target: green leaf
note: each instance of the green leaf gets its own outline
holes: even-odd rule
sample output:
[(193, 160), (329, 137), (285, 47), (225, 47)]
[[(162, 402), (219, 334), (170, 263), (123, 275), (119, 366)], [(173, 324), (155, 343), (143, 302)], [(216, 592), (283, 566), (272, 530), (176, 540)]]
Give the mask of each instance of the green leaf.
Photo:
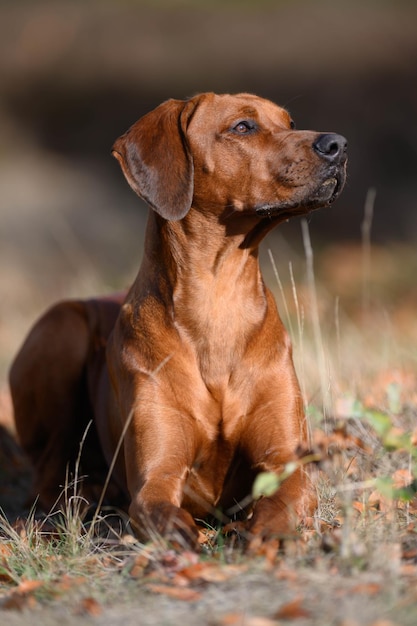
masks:
[(416, 492), (412, 485), (407, 486), (399, 488), (394, 490), (394, 499), (399, 500), (402, 502), (411, 502), (414, 498), (416, 494)]
[(263, 496), (268, 497), (274, 495), (281, 485), (283, 481), (293, 474), (299, 466), (299, 462), (293, 461), (286, 464), (282, 473), (280, 475), (273, 472), (262, 472), (258, 474), (254, 482), (252, 490), (252, 497), (256, 500)]
[(408, 451), (411, 451), (413, 447), (411, 442), (411, 438), (409, 434), (404, 433), (400, 434), (390, 431), (388, 431), (382, 438), (382, 442), (384, 446), (387, 450), (399, 450), (404, 449)]
[(393, 382), (388, 385), (386, 392), (387, 394), (388, 403), (390, 412), (396, 415), (400, 413), (402, 408), (401, 397), (401, 386), (397, 383)]
[(359, 419), (363, 418), (366, 412), (364, 407), (362, 403), (357, 399), (352, 401), (351, 410), (351, 417)]
[(394, 500), (394, 485), (392, 477), (387, 476), (383, 477), (376, 478), (375, 482), (375, 486), (379, 493), (384, 497), (390, 500)]
[(416, 494), (417, 481), (413, 481), (411, 484), (404, 487), (396, 488), (394, 486), (394, 480), (389, 476), (377, 478), (375, 481), (375, 486), (376, 488), (382, 496), (392, 501), (395, 500), (399, 500), (403, 502), (408, 502), (412, 501)]
[(279, 488), (282, 481), (280, 477), (276, 474), (271, 472), (262, 472), (258, 474), (254, 482), (252, 490), (252, 497), (256, 500), (263, 496), (269, 497), (275, 494)]
[(392, 427), (392, 423), (391, 419), (388, 415), (375, 411), (365, 411), (365, 417), (366, 421), (371, 425), (379, 436), (383, 437), (390, 431)]

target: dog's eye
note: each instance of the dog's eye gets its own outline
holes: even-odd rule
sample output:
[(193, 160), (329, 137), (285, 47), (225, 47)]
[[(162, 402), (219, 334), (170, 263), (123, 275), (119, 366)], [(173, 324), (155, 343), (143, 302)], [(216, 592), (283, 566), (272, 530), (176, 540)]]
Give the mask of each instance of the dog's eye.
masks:
[(293, 131), (296, 127), (296, 125), (294, 121), (292, 120), (290, 120), (290, 127)]
[(254, 130), (255, 126), (253, 123), (246, 121), (241, 121), (233, 127), (233, 131), (234, 131), (239, 134), (244, 134)]

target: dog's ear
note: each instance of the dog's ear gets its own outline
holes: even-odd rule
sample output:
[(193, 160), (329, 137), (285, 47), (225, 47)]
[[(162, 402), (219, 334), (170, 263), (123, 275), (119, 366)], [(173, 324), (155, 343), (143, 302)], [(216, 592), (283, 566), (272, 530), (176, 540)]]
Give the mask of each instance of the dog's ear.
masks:
[(191, 207), (193, 196), (194, 167), (186, 136), (187, 122), (195, 104), (191, 101), (168, 100), (140, 119), (123, 135), (114, 144), (112, 153), (117, 159), (130, 186), (142, 198), (160, 215), (167, 220), (180, 220), (185, 216)]

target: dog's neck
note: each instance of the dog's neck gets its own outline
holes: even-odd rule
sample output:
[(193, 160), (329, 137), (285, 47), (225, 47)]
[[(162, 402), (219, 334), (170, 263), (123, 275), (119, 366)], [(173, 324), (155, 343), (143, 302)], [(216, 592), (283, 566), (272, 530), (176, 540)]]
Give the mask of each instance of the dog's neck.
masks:
[[(151, 211), (148, 220), (145, 246), (141, 269), (141, 283), (157, 280), (162, 276), (174, 292), (179, 284), (193, 284), (204, 283), (205, 290), (208, 284), (226, 282), (229, 288), (240, 280), (246, 284), (258, 284), (260, 280), (258, 253), (259, 240), (263, 238), (258, 233), (261, 220), (249, 216), (245, 221), (240, 218), (239, 230), (234, 231), (232, 221), (227, 222), (209, 212), (205, 213), (191, 209), (189, 214), (180, 221), (166, 221)], [(254, 232), (254, 245), (248, 246), (247, 242), (251, 237), (251, 232)], [(266, 232), (269, 228), (261, 228)]]
[(246, 234), (225, 235), (226, 226), (212, 217), (194, 213), (177, 222), (167, 222), (152, 212), (149, 217), (144, 255), (138, 278), (133, 287), (134, 293), (131, 300), (136, 306), (150, 296), (163, 303), (164, 310), (170, 311), (171, 321), (184, 341), (192, 345), (200, 364), (202, 375), (208, 385), (218, 386), (218, 381), (226, 378), (244, 352), (255, 331), (260, 328), (267, 312), (268, 300), (259, 267), (257, 247), (250, 249), (241, 246)]

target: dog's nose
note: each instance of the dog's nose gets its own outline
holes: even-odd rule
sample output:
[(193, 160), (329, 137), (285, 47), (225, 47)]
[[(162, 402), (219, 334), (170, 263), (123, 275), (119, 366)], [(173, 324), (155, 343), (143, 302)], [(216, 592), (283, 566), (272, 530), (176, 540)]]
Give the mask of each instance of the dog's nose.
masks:
[(343, 162), (347, 157), (346, 151), (347, 149), (347, 142), (346, 138), (338, 134), (332, 133), (326, 133), (324, 134), (320, 134), (313, 144), (313, 149), (323, 158), (331, 162)]

